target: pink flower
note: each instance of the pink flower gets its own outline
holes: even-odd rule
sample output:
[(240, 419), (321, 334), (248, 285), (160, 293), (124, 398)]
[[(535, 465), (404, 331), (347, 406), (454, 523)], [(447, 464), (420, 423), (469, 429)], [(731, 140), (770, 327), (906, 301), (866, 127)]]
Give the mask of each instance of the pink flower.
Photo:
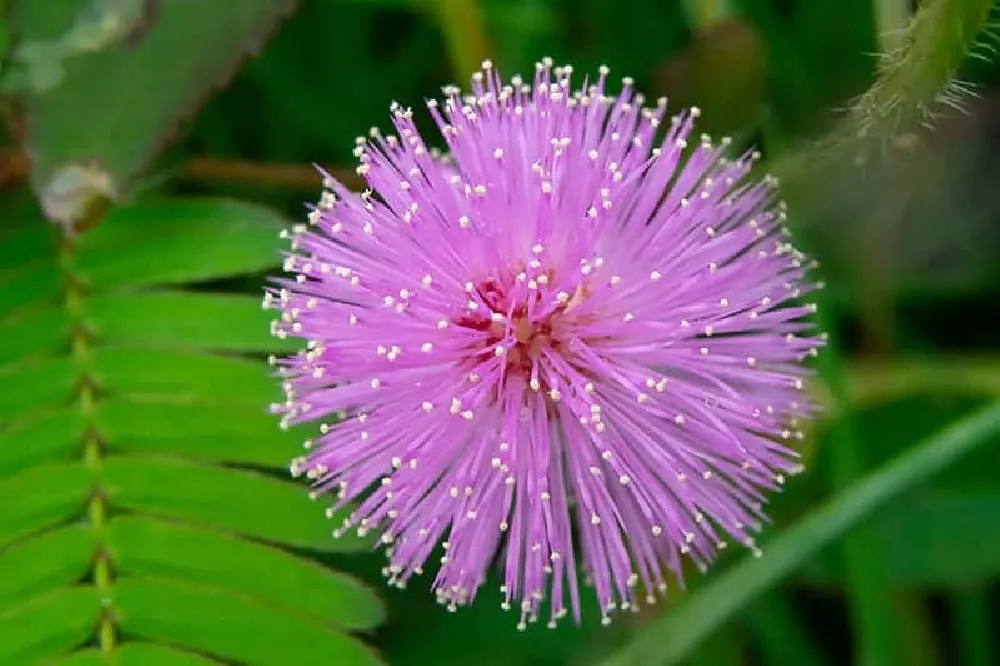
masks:
[(427, 104), (447, 144), (447, 156), (426, 146), (408, 109), (392, 105), (396, 135), (359, 140), (356, 153), (370, 190), (355, 195), (331, 178), (307, 225), (296, 227), (284, 269), (294, 275), (266, 293), (265, 305), (281, 310), (273, 332), (309, 341), (301, 353), (278, 362), (288, 401), (275, 407), (284, 425), (324, 419), (306, 457), (293, 462), (293, 472), (307, 474), (318, 492), (333, 491), (341, 504), (361, 502), (342, 529), (377, 530), (390, 558), (387, 575), (399, 585), (419, 574), (437, 544), (445, 548), (433, 586), (440, 601), (452, 608), (471, 602), (499, 553), (505, 601), (521, 609), (521, 626), (537, 618), (547, 597), (551, 624), (571, 611), (579, 619), (578, 574), (585, 574), (595, 589), (603, 614), (637, 605), (639, 595), (665, 589), (669, 572), (679, 580), (684, 556), (703, 568), (728, 540), (756, 549), (751, 535), (762, 523), (764, 494), (800, 468), (784, 441), (797, 435), (795, 421), (813, 408), (801, 390), (808, 371), (800, 364), (820, 344), (802, 320), (811, 307), (794, 304), (808, 289), (805, 258), (785, 238), (773, 180), (746, 181), (756, 154), (726, 159), (727, 145), (691, 136), (697, 108), (665, 120), (665, 99), (648, 109), (627, 78), (618, 97), (605, 95), (606, 68), (595, 83), (572, 90), (569, 67), (553, 69), (547, 59), (528, 83), (515, 76), (506, 86), (488, 64), (474, 76), (471, 96), (445, 87), (445, 102)]

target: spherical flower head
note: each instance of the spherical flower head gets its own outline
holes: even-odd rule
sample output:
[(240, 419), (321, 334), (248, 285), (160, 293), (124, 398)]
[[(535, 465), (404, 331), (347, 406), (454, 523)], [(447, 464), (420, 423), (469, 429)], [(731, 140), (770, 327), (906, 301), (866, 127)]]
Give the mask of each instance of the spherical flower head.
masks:
[(471, 96), (446, 87), (444, 101), (427, 103), (448, 148), (444, 154), (426, 146), (408, 109), (391, 106), (396, 135), (359, 139), (356, 152), (368, 190), (356, 195), (331, 178), (307, 225), (294, 228), (284, 269), (293, 275), (266, 292), (265, 305), (281, 310), (273, 333), (307, 340), (302, 352), (277, 362), (288, 400), (274, 408), (285, 425), (321, 419), (318, 435), (291, 468), (353, 510), (341, 528), (378, 533), (390, 559), (385, 574), (399, 586), (420, 573), (430, 557), (441, 560), (432, 588), (449, 609), (472, 601), (496, 558), (502, 571), (504, 606), (520, 609), (520, 627), (547, 614), (550, 624), (569, 613), (579, 620), (581, 577), (594, 587), (605, 622), (614, 608), (629, 609), (680, 577), (685, 558), (702, 569), (729, 540), (756, 550), (752, 534), (762, 525), (764, 494), (800, 468), (788, 443), (800, 418), (813, 410), (803, 390), (804, 360), (819, 346), (805, 321), (806, 259), (787, 241), (773, 179), (747, 182), (756, 154), (727, 159), (728, 142), (692, 135), (697, 108), (667, 118), (665, 99), (648, 109), (626, 78), (619, 96), (605, 94), (606, 70), (574, 92), (570, 67), (553, 68), (548, 60), (537, 65), (533, 81), (502, 81), (488, 63), (473, 78)]

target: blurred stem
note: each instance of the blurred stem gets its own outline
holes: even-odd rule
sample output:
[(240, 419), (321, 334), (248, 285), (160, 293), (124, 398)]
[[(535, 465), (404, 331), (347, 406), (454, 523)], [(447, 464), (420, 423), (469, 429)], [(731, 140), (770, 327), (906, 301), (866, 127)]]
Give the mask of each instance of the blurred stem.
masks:
[[(314, 167), (298, 164), (288, 164), (207, 157), (193, 157), (175, 167), (170, 175), (189, 182), (213, 184), (243, 184), (266, 188), (283, 188), (291, 190), (313, 191), (320, 186), (321, 177)], [(29, 177), (30, 164), (26, 155), (22, 151), (0, 149), (0, 188)], [(349, 188), (364, 187), (364, 182), (352, 168), (324, 165), (324, 169)]]
[(978, 447), (994, 443), (1000, 432), (1000, 402), (999, 400), (921, 441), (896, 458), (809, 513), (764, 545), (764, 557), (745, 557), (715, 577), (689, 598), (638, 631), (623, 648), (601, 663), (605, 666), (676, 664), (738, 611), (847, 531), (910, 489), (926, 481)]
[(995, 646), (995, 632), (996, 620), (992, 609), (990, 596), (986, 591), (979, 589), (957, 591), (951, 596), (950, 601), (959, 654), (959, 663), (963, 666), (993, 666), (1000, 662), (1000, 656)]
[(761, 597), (742, 616), (743, 621), (748, 627), (758, 647), (763, 663), (769, 666), (824, 666), (827, 662), (809, 639), (807, 628), (800, 617), (796, 614), (793, 601), (778, 589)]
[[(844, 537), (841, 551), (846, 569), (856, 654), (855, 663), (861, 666), (893, 666), (897, 663), (889, 592), (883, 563), (867, 529), (863, 526)], [(841, 409), (847, 400), (846, 376), (835, 336), (831, 336), (827, 348), (821, 353), (817, 364), (819, 372), (829, 391), (832, 408), (841, 415), (831, 424), (829, 444), (827, 448), (832, 488), (838, 490), (847, 488), (864, 473), (863, 461), (859, 453), (863, 448), (863, 441), (859, 435), (850, 411)], [(816, 295), (818, 308), (817, 319), (821, 330), (831, 332), (834, 324), (832, 299), (826, 297), (827, 289), (819, 289)]]
[(478, 0), (435, 0), (439, 22), (453, 68), (463, 82), (467, 81), (472, 74), (480, 68), (482, 62), (490, 57), (490, 52)]
[(731, 0), (684, 0), (684, 7), (689, 26), (697, 30), (704, 30), (725, 19), (731, 17), (734, 13)]
[(902, 46), (906, 28), (911, 16), (911, 0), (875, 0), (875, 22), (880, 53), (891, 53)]
[(933, 620), (919, 591), (898, 591), (893, 594), (892, 605), (896, 631), (895, 636), (899, 638), (900, 663), (910, 666), (938, 666), (943, 663), (936, 637), (936, 631)]

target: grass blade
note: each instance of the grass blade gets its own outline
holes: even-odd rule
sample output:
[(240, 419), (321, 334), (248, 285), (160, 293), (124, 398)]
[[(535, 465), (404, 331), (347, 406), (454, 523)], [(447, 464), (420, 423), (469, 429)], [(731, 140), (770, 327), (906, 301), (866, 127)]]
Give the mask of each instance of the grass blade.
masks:
[(891, 500), (939, 472), (976, 447), (995, 442), (1000, 435), (1000, 401), (933, 435), (878, 471), (863, 479), (811, 513), (766, 545), (764, 558), (744, 559), (716, 578), (682, 605), (646, 626), (622, 649), (603, 662), (603, 666), (625, 666), (631, 664), (674, 664), (684, 657), (692, 648), (762, 592), (793, 571), (811, 556)]

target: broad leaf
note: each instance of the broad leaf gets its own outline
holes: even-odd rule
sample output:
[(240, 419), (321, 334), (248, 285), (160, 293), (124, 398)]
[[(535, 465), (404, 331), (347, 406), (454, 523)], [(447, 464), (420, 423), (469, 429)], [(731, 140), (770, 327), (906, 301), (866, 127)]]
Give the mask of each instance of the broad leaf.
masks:
[[(209, 666), (223, 663), (195, 653), (153, 643), (130, 641), (116, 648), (114, 653), (117, 666)], [(77, 652), (55, 662), (60, 666), (106, 666), (108, 659), (97, 647)]]
[(37, 262), (22, 268), (15, 268), (0, 272), (0, 283), (4, 286), (0, 292), (0, 322), (29, 307), (36, 308), (56, 303), (61, 295), (60, 276), (55, 261)]
[(9, 387), (0, 393), (0, 421), (14, 422), (22, 415), (48, 411), (66, 405), (74, 398), (76, 379), (72, 361), (68, 358), (56, 358), (12, 364), (0, 367), (0, 386)]
[(88, 640), (98, 622), (101, 611), (100, 596), (95, 588), (86, 586), (64, 588), (29, 601), (0, 611), (0, 662), (12, 664), (27, 664), (64, 653)]
[(116, 287), (194, 282), (246, 273), (272, 267), (280, 262), (278, 232), (285, 225), (283, 218), (271, 209), (246, 203), (220, 199), (166, 199), (136, 204), (116, 209), (80, 240), (78, 267), (94, 289), (101, 290)]
[(377, 596), (359, 582), (273, 547), (177, 523), (138, 517), (119, 517), (110, 524), (109, 539), (121, 575), (153, 576), (201, 583), (252, 596), (259, 601), (278, 605), (310, 615), (321, 623), (352, 629), (366, 629), (377, 625), (383, 617), (383, 610)]
[[(46, 187), (61, 166), (93, 161), (108, 175), (110, 192), (125, 192), (133, 179), (212, 87), (229, 76), (243, 56), (257, 48), (283, 15), (295, 7), (293, 0), (246, 0), (238, 3), (170, 2), (157, 3), (158, 11), (124, 43), (118, 43), (99, 51), (74, 56), (63, 61), (58, 84), (40, 93), (23, 95), (29, 130), (27, 141), (33, 160), (33, 179), (45, 195)], [(66, 38), (75, 21), (81, 20), (79, 2), (20, 2), (15, 4), (13, 20), (23, 42), (52, 43)]]
[(76, 524), (51, 531), (0, 550), (0, 609), (26, 600), (37, 594), (70, 585), (80, 580), (89, 569), (95, 546), (95, 535), (89, 525)]
[(17, 361), (22, 361), (43, 356), (68, 349), (71, 324), (64, 310), (50, 307), (44, 307), (17, 314), (8, 320), (0, 320), (0, 363), (5, 365)]
[(200, 353), (128, 348), (102, 348), (95, 350), (94, 364), (101, 387), (114, 396), (147, 396), (155, 399), (165, 397), (173, 401), (204, 405), (243, 406), (262, 412), (269, 402), (279, 397), (281, 393), (268, 367), (262, 361)]
[(249, 464), (286, 470), (292, 458), (302, 453), (302, 437), (292, 431), (279, 431), (275, 419), (264, 412), (260, 403), (257, 408), (206, 405), (185, 403), (156, 403), (110, 398), (102, 402), (99, 419), (110, 448), (121, 453), (151, 453), (178, 456), (205, 461)]
[(27, 469), (41, 463), (78, 457), (85, 428), (84, 419), (78, 409), (70, 408), (54, 411), (7, 428), (0, 429), (0, 479)]
[(0, 514), (0, 548), (22, 536), (34, 533), (64, 522), (77, 515), (82, 515), (87, 497), (93, 485), (92, 475), (80, 462), (41, 465), (16, 475), (0, 479), (0, 497), (5, 498), (5, 509)]
[(58, 230), (43, 221), (41, 213), (35, 201), (20, 197), (15, 193), (5, 192), (2, 196), (2, 201), (5, 206), (5, 218), (0, 230), (0, 282), (0, 325), (24, 306), (37, 307), (54, 304), (63, 296), (57, 256), (54, 250), (58, 242)]
[(290, 340), (280, 340), (269, 335), (269, 323), (273, 318), (273, 313), (262, 310), (260, 299), (244, 296), (168, 291), (158, 292), (106, 294), (88, 301), (88, 310), (98, 336), (106, 342), (158, 348), (183, 350), (284, 351), (296, 349), (299, 344)]
[(371, 541), (358, 538), (351, 532), (336, 540), (330, 535), (344, 517), (326, 519), (320, 505), (310, 502), (302, 485), (257, 473), (217, 467), (165, 458), (116, 456), (103, 460), (102, 477), (112, 501), (121, 507), (161, 516), (176, 518), (211, 527), (279, 543), (316, 548), (331, 551), (353, 551), (367, 548)]
[(115, 595), (116, 608), (120, 611), (122, 629), (129, 634), (152, 640), (190, 646), (201, 652), (246, 664), (284, 666), (291, 664), (325, 663), (361, 665), (380, 663), (371, 651), (359, 641), (309, 620), (212, 587), (180, 584), (153, 579), (123, 578), (116, 584)]

